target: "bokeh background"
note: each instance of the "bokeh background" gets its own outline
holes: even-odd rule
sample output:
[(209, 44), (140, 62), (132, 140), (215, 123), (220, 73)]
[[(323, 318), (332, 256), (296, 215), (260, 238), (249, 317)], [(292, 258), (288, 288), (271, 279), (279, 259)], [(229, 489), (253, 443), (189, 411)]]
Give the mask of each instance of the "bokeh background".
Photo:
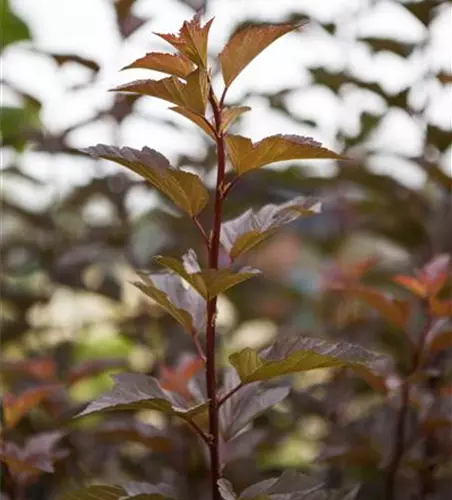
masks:
[[(153, 257), (162, 253), (180, 255), (189, 247), (202, 251), (196, 230), (160, 196), (137, 177), (111, 163), (89, 159), (76, 149), (100, 143), (141, 148), (146, 145), (163, 152), (173, 163), (197, 172), (211, 185), (215, 159), (213, 144), (159, 99), (111, 94), (107, 90), (121, 83), (146, 76), (143, 70), (118, 71), (146, 52), (170, 49), (152, 32), (175, 32), (198, 8), (205, 8), (205, 18), (216, 17), (210, 36), (210, 55), (215, 56), (229, 36), (244, 23), (309, 20), (307, 27), (276, 42), (247, 68), (229, 92), (228, 103), (252, 106), (233, 130), (256, 140), (275, 133), (293, 133), (311, 136), (355, 161), (347, 163), (325, 161), (285, 163), (245, 176), (231, 193), (226, 209), (229, 218), (252, 206), (285, 201), (297, 195), (316, 196), (323, 202), (323, 214), (291, 225), (254, 253), (249, 260), (264, 271), (265, 278), (245, 283), (220, 300), (219, 322), (223, 357), (236, 348), (265, 345), (281, 328), (324, 332), (371, 346), (384, 344), (377, 327), (360, 331), (360, 319), (369, 313), (354, 302), (334, 303), (324, 297), (325, 284), (340, 265), (350, 270), (365, 259), (375, 258), (378, 265), (370, 279), (383, 287), (388, 274), (415, 269), (436, 254), (452, 252), (452, 180), (451, 115), (452, 2), (432, 0), (411, 1), (361, 0), (157, 0), (1, 0), (2, 15), (1, 96), (2, 173), (1, 250), (1, 328), (3, 388), (16, 393), (28, 388), (53, 370), (59, 379), (72, 380), (50, 406), (26, 417), (15, 431), (22, 443), (27, 435), (60, 426), (73, 411), (112, 385), (108, 373), (123, 367), (155, 375), (164, 364), (172, 367), (192, 347), (190, 340), (169, 317), (139, 294), (131, 284), (135, 269), (153, 269)], [(313, 463), (326, 424), (317, 416), (297, 414), (276, 445), (259, 459), (261, 467), (300, 466)], [(86, 438), (77, 454), (91, 449), (88, 462), (76, 461), (71, 481), (79, 482), (86, 477), (108, 477), (117, 470), (128, 471), (138, 450), (114, 446), (122, 461), (103, 449), (93, 454), (93, 442)], [(164, 427), (160, 416), (147, 414), (145, 421)], [(208, 228), (211, 214), (208, 208), (200, 218)], [(39, 487), (30, 498), (48, 498)], [(216, 65), (214, 82), (221, 84)], [(304, 376), (299, 387), (310, 383)]]

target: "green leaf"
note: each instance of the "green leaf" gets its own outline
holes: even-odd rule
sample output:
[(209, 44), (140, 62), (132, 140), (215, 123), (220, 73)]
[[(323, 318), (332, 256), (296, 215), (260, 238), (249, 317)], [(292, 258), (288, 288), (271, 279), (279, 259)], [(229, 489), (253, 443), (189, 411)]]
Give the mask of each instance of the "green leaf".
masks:
[(204, 68), (207, 66), (207, 53), (208, 35), (213, 19), (209, 20), (204, 26), (201, 26), (201, 10), (189, 21), (185, 21), (182, 26), (177, 35), (169, 34), (163, 34), (155, 33), (160, 37), (175, 47), (176, 49), (187, 57), (196, 64)]
[(187, 420), (206, 411), (208, 403), (204, 402), (194, 407), (188, 407), (186, 401), (174, 393), (170, 393), (162, 389), (159, 383), (155, 378), (141, 374), (127, 373), (122, 373), (111, 377), (116, 381), (113, 389), (88, 405), (76, 418), (100, 412), (141, 410), (150, 409), (160, 411), (168, 415), (180, 417)]
[(188, 109), (202, 116), (204, 115), (206, 107), (209, 87), (206, 72), (198, 68), (191, 73), (186, 78), (186, 83), (181, 82), (177, 77), (172, 76), (158, 80), (138, 80), (110, 89), (114, 92), (124, 92), (156, 97)]
[[(260, 414), (272, 407), (286, 398), (291, 388), (287, 387), (263, 388), (261, 383), (257, 382), (243, 387), (225, 401), (220, 408), (220, 413), (219, 413), (222, 438), (226, 441), (230, 440), (237, 434), (250, 422)], [(225, 392), (229, 392), (241, 382), (235, 370), (229, 370), (226, 374), (223, 388)]]
[(119, 486), (93, 485), (88, 487), (73, 491), (62, 495), (58, 500), (118, 500), (123, 497), (125, 493), (124, 489)]
[(218, 56), (225, 84), (228, 88), (233, 81), (247, 65), (267, 47), (272, 43), (285, 34), (299, 28), (301, 24), (286, 23), (288, 24), (275, 24), (257, 25), (246, 27), (233, 35)]
[(9, 4), (9, 0), (0, 0), (0, 10), (2, 18), (1, 26), (2, 34), (0, 38), (0, 49), (3, 50), (7, 45), (24, 40), (31, 40), (31, 34), (29, 28), (23, 21), (12, 12)]
[(235, 107), (224, 108), (221, 113), (221, 129), (220, 127), (221, 132), (226, 133), (229, 128), (236, 119), (246, 112), (251, 110), (251, 108), (247, 106), (241, 106)]
[(325, 148), (318, 142), (308, 137), (293, 135), (283, 135), (282, 134), (267, 137), (258, 142), (254, 143), (249, 138), (238, 135), (225, 135), (225, 142), (229, 158), (235, 170), (240, 176), (251, 170), (259, 168), (269, 164), (282, 161), (302, 159), (343, 159), (341, 156)]
[(307, 337), (296, 337), (280, 336), (270, 348), (264, 353), (260, 354), (254, 349), (246, 348), (230, 356), (229, 360), (237, 371), (243, 383), (265, 380), (284, 375), (321, 368), (346, 367), (350, 368), (359, 374), (381, 369), (386, 361), (386, 357), (367, 350), (357, 345), (341, 342), (332, 343), (324, 340)]
[(183, 171), (172, 166), (164, 155), (148, 147), (144, 147), (142, 151), (127, 147), (121, 148), (100, 144), (96, 146), (80, 150), (96, 158), (101, 158), (113, 161), (126, 167), (141, 176), (169, 198), (176, 205), (192, 217), (202, 211), (206, 205), (209, 197), (208, 192), (202, 181), (197, 175)]
[(280, 205), (272, 204), (267, 205), (256, 211), (249, 209), (237, 218), (222, 224), (220, 240), (223, 246), (233, 260), (250, 250), (270, 236), (277, 228), (283, 225), (288, 224), (300, 217), (313, 215), (320, 212), (321, 204), (313, 200), (298, 197), (290, 201)]
[(152, 52), (145, 55), (145, 56), (136, 60), (133, 63), (121, 69), (132, 69), (136, 68), (153, 70), (184, 78), (194, 71), (195, 67), (193, 63), (188, 58), (181, 54), (176, 54)]
[(194, 289), (185, 287), (179, 276), (172, 274), (162, 273), (147, 276), (141, 273), (142, 282), (136, 282), (133, 284), (148, 296), (154, 300), (190, 333), (194, 334), (203, 330), (205, 326), (206, 302)]
[(215, 134), (214, 130), (207, 119), (204, 117), (189, 110), (189, 109), (181, 107), (173, 107), (169, 109), (185, 117), (194, 123), (199, 127), (210, 137), (214, 140), (216, 140)]
[(207, 269), (201, 270), (197, 261), (196, 255), (193, 249), (183, 256), (182, 261), (178, 259), (170, 257), (157, 257), (156, 261), (171, 270), (177, 274), (188, 283), (206, 300), (210, 300), (234, 286), (253, 277), (261, 271), (248, 267), (241, 268), (237, 274), (230, 269)]

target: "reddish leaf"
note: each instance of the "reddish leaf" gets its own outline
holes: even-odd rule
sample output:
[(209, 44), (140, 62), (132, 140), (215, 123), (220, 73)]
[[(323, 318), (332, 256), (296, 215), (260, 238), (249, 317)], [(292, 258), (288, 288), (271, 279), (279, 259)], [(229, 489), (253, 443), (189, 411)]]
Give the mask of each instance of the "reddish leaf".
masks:
[(12, 428), (20, 421), (23, 416), (36, 407), (44, 400), (53, 394), (61, 386), (57, 385), (50, 385), (31, 389), (25, 391), (19, 395), (17, 397), (9, 393), (5, 394), (3, 401), (3, 408), (6, 427)]
[(315, 141), (311, 138), (294, 135), (280, 135), (268, 136), (254, 144), (249, 138), (238, 135), (225, 135), (225, 142), (228, 154), (232, 164), (240, 176), (249, 171), (272, 163), (289, 160), (304, 159), (341, 159), (341, 156), (323, 147), (319, 142)]
[(113, 92), (126, 92), (155, 97), (172, 103), (180, 107), (184, 107), (197, 114), (204, 115), (207, 101), (208, 84), (205, 71), (196, 70), (189, 75), (188, 74), (186, 83), (182, 83), (177, 77), (172, 76), (158, 80), (138, 80), (130, 83), (124, 84), (112, 89)]
[(433, 352), (440, 351), (447, 349), (452, 348), (452, 330), (448, 330), (444, 331), (440, 331), (432, 335), (432, 338), (429, 339), (428, 344), (429, 350)]
[(2, 360), (2, 370), (6, 372), (27, 374), (37, 379), (48, 381), (56, 381), (56, 366), (54, 360), (49, 357), (44, 357), (42, 358), (36, 358), (25, 360), (14, 361)]
[(99, 144), (97, 146), (84, 149), (81, 151), (96, 158), (101, 158), (116, 162), (128, 168), (145, 179), (170, 199), (181, 209), (191, 216), (198, 214), (206, 206), (209, 197), (208, 192), (202, 181), (197, 175), (180, 170), (172, 166), (164, 155), (146, 146), (140, 151), (129, 147), (120, 148)]
[(415, 278), (409, 276), (401, 275), (395, 275), (392, 280), (402, 286), (406, 289), (410, 291), (414, 294), (420, 297), (426, 297), (427, 291), (425, 285), (419, 280)]
[(173, 107), (169, 109), (187, 118), (199, 127), (210, 137), (215, 141), (215, 132), (213, 128), (209, 122), (206, 118), (198, 114), (193, 112), (186, 108), (180, 107)]
[(195, 67), (193, 63), (188, 58), (181, 54), (175, 54), (152, 52), (147, 54), (143, 57), (138, 59), (129, 65), (121, 69), (129, 69), (136, 68), (153, 70), (184, 78), (194, 71)]
[(185, 21), (182, 26), (177, 35), (155, 33), (160, 37), (175, 47), (179, 51), (195, 63), (205, 68), (207, 64), (207, 49), (208, 35), (213, 19), (209, 20), (204, 26), (201, 26), (201, 12), (199, 12), (189, 21)]
[(240, 106), (238, 107), (234, 107), (224, 108), (221, 112), (221, 126), (220, 128), (221, 132), (226, 133), (229, 128), (233, 123), (236, 119), (246, 112), (251, 110), (251, 108), (247, 106)]
[(226, 87), (229, 87), (233, 81), (247, 65), (267, 47), (272, 43), (285, 34), (291, 31), (298, 29), (302, 24), (289, 23), (287, 24), (272, 24), (246, 27), (233, 35), (218, 56), (221, 66), (223, 77)]
[(188, 358), (183, 360), (175, 369), (165, 366), (161, 366), (159, 378), (161, 387), (167, 390), (178, 394), (188, 400), (192, 398), (191, 394), (188, 388), (188, 384), (192, 377), (201, 370), (204, 365), (204, 361), (199, 358)]
[(402, 329), (405, 326), (408, 318), (409, 309), (406, 307), (406, 303), (402, 301), (393, 301), (384, 296), (381, 292), (362, 286), (348, 286), (344, 287), (338, 287), (342, 292), (360, 299), (370, 306), (374, 308), (386, 319)]
[(440, 299), (431, 298), (429, 301), (429, 305), (431, 313), (435, 316), (440, 317), (448, 317), (452, 316), (452, 299), (438, 300)]

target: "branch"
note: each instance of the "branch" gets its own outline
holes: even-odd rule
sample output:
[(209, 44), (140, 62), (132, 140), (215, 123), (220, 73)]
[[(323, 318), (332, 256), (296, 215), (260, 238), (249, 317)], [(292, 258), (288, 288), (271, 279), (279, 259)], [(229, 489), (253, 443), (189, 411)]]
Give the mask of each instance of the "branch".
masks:
[(236, 386), (230, 391), (224, 395), (224, 396), (219, 399), (217, 404), (218, 408), (223, 404), (234, 394), (241, 388), (242, 388), (244, 384), (242, 382)]

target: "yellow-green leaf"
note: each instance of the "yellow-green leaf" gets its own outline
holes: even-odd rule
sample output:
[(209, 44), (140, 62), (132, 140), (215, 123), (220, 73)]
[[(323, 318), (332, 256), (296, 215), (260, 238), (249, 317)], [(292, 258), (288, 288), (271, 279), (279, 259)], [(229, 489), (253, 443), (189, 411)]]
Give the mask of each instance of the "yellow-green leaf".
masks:
[(186, 83), (181, 82), (177, 77), (172, 76), (158, 80), (138, 80), (116, 87), (111, 91), (120, 92), (126, 92), (155, 97), (172, 103), (190, 110), (197, 114), (204, 115), (207, 101), (208, 85), (207, 75), (204, 70), (198, 69), (186, 76)]
[(155, 33), (160, 37), (176, 48), (179, 52), (183, 54), (196, 64), (206, 68), (207, 62), (207, 55), (208, 35), (213, 19), (209, 20), (204, 26), (201, 26), (201, 12), (199, 12), (189, 21), (185, 21), (180, 29), (178, 34), (165, 34)]
[(182, 54), (176, 54), (152, 52), (145, 55), (145, 56), (136, 60), (129, 65), (123, 68), (123, 70), (136, 68), (141, 69), (147, 69), (165, 73), (183, 78), (185, 78), (194, 71), (195, 67), (193, 63), (186, 57)]
[(238, 135), (227, 135), (225, 139), (228, 155), (235, 170), (241, 175), (251, 170), (273, 163), (282, 161), (302, 159), (341, 159), (341, 156), (325, 148), (318, 142), (308, 137), (293, 135), (276, 135), (267, 137), (255, 143), (252, 142), (249, 138)]
[(197, 263), (196, 255), (192, 249), (184, 256), (182, 261), (178, 259), (170, 257), (156, 257), (157, 262), (171, 270), (177, 274), (189, 284), (206, 300), (210, 300), (234, 286), (255, 276), (259, 271), (253, 268), (245, 267), (237, 272), (235, 272), (230, 269), (200, 269)]
[(340, 367), (350, 367), (358, 373), (380, 369), (386, 357), (367, 350), (359, 346), (343, 342), (333, 343), (318, 339), (306, 337), (300, 337), (290, 338), (281, 336), (266, 353), (260, 354), (254, 349), (246, 348), (230, 356), (229, 360), (237, 371), (243, 383), (265, 380), (284, 375), (321, 368)]
[(116, 162), (128, 168), (142, 177), (164, 194), (177, 206), (192, 217), (202, 211), (206, 205), (209, 197), (208, 192), (202, 181), (197, 175), (177, 169), (171, 165), (165, 156), (150, 148), (146, 147), (141, 150), (126, 147), (121, 148), (99, 144), (95, 146), (80, 150), (96, 158), (101, 158)]
[(218, 56), (220, 61), (224, 81), (226, 86), (229, 87), (233, 81), (246, 66), (268, 46), (283, 35), (300, 27), (303, 24), (290, 23), (285, 24), (271, 24), (246, 27), (233, 35)]
[(240, 106), (238, 107), (234, 107), (224, 108), (221, 113), (221, 126), (220, 128), (221, 132), (225, 133), (236, 119), (246, 112), (252, 109), (247, 106)]
[(180, 107), (173, 107), (169, 109), (185, 117), (191, 121), (199, 127), (210, 137), (215, 141), (215, 133), (212, 127), (208, 121), (205, 117), (193, 112), (186, 108)]

